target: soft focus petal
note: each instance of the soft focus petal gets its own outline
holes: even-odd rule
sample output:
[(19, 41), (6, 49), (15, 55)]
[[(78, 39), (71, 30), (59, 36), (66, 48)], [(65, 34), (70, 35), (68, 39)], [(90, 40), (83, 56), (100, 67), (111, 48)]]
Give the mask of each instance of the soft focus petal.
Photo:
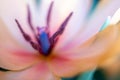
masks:
[[(115, 43), (117, 40), (118, 42), (120, 31), (119, 33), (120, 29), (118, 26), (110, 26), (104, 30), (100, 32), (95, 36), (94, 36), (93, 40), (89, 40), (91, 41), (87, 43), (89, 44), (84, 43), (86, 44), (75, 49), (67, 51), (65, 51), (65, 49), (62, 51), (57, 51), (56, 53), (58, 57), (58, 58), (52, 58), (52, 62), (50, 63), (51, 67), (55, 73), (61, 76), (67, 76), (67, 77), (75, 74), (75, 73), (77, 74), (79, 72), (90, 69), (90, 68), (94, 68), (95, 67), (99, 64), (99, 65), (104, 61), (110, 57), (112, 56), (110, 55), (114, 55), (118, 54), (116, 53), (116, 49), (115, 47), (115, 51), (113, 51), (109, 54), (108, 50), (109, 51), (112, 50), (113, 47), (112, 46), (116, 44), (118, 44), (119, 47), (120, 45), (119, 43)], [(60, 59), (57, 59), (59, 58), (60, 56)], [(114, 46), (116, 47), (118, 46)]]
[[(120, 6), (120, 3), (119, 2), (120, 0), (103, 0), (101, 1), (100, 2), (98, 6), (94, 12), (93, 15), (92, 14), (90, 18), (88, 18), (88, 19), (79, 31), (80, 32), (76, 33), (76, 36), (74, 36), (73, 40), (67, 43), (66, 45), (69, 46), (72, 44), (72, 47), (75, 47), (80, 45), (93, 36), (98, 32), (99, 32), (106, 19), (109, 17), (107, 16), (112, 16), (117, 10)], [(64, 46), (61, 50), (65, 48), (67, 46)]]
[[(119, 23), (115, 25), (116, 28), (117, 26), (119, 31), (117, 37), (118, 35), (117, 40), (115, 40), (113, 45), (111, 46), (110, 47), (105, 53), (105, 54), (109, 53), (110, 54), (101, 58), (101, 65), (104, 65), (108, 63), (109, 66), (109, 58), (111, 60), (112, 59), (116, 59), (114, 58), (119, 57), (120, 53), (120, 23)], [(106, 61), (104, 63), (103, 62), (105, 59)], [(108, 60), (106, 60), (106, 59), (107, 59)]]
[[(41, 0), (41, 4), (39, 6), (38, 5), (36, 5), (35, 0), (27, 0), (27, 2), (29, 5), (31, 10), (31, 18), (32, 18), (32, 23), (33, 23), (34, 27), (40, 26), (39, 27), (45, 27), (46, 26), (46, 17), (47, 17), (48, 10), (51, 3), (52, 2), (52, 0)], [(38, 0), (36, 0), (37, 2)], [(40, 1), (40, 0), (39, 1)]]
[(33, 53), (28, 51), (21, 46), (19, 42), (18, 44), (18, 41), (14, 39), (14, 38), (6, 27), (4, 23), (0, 20), (0, 29), (1, 27), (0, 32), (0, 67), (7, 69), (14, 70), (22, 69), (32, 65), (39, 61), (38, 55)]
[[(32, 36), (31, 30), (30, 29), (27, 23), (27, 4), (25, 0), (24, 1), (22, 0), (23, 1), (19, 0), (10, 0), (12, 1), (5, 0), (1, 0), (0, 5), (0, 17), (4, 23), (6, 28), (8, 28), (11, 33), (11, 35), (15, 37), (15, 39), (21, 43), (25, 49), (30, 51), (34, 51), (32, 47), (31, 49), (31, 46), (26, 42), (21, 33), (15, 21), (15, 19), (19, 19), (18, 20), (20, 23), (22, 27), (25, 32)], [(3, 27), (5, 26), (0, 26), (1, 30), (2, 28)]]
[[(59, 51), (55, 50), (54, 53), (57, 55), (69, 55), (69, 58), (71, 54), (71, 58), (72, 57), (76, 56), (76, 54), (80, 55), (81, 57), (90, 56), (92, 54), (96, 54), (97, 52), (101, 52), (105, 50), (109, 47), (109, 45), (113, 44), (114, 40), (116, 40), (116, 37), (118, 37), (118, 33), (119, 27), (111, 26), (108, 27), (110, 28), (107, 28), (104, 30), (100, 32), (99, 33), (88, 40), (83, 44), (72, 48), (71, 50), (71, 48), (72, 44), (71, 46), (67, 46), (67, 47), (63, 49), (63, 53), (62, 50), (57, 50)], [(91, 53), (91, 54), (88, 53), (92, 52)], [(70, 50), (67, 50), (68, 49)], [(61, 53), (58, 53), (59, 52)]]
[(5, 48), (1, 47), (0, 52), (0, 67), (10, 70), (17, 70), (26, 68), (32, 65), (38, 63), (36, 62), (40, 61), (38, 55), (37, 54), (33, 54), (29, 52), (27, 52), (20, 50), (14, 48), (6, 47)]
[[(107, 75), (108, 79), (108, 80), (119, 80), (120, 78), (120, 55), (118, 56), (117, 56), (113, 59), (109, 60), (109, 62), (103, 66), (103, 68), (105, 71)], [(119, 79), (117, 79), (117, 78), (118, 78)]]
[[(91, 0), (82, 0), (84, 1), (80, 0), (70, 0), (72, 1), (66, 0), (56, 0), (54, 5), (53, 8), (53, 13), (51, 23), (52, 21), (51, 26), (51, 30), (52, 34), (55, 33), (55, 32), (60, 26), (66, 18), (72, 11), (73, 13), (73, 14), (68, 23), (65, 29), (63, 34), (61, 35), (57, 45), (56, 44), (56, 48), (60, 48), (67, 44), (69, 41), (73, 40), (73, 36), (76, 35), (76, 31), (77, 33), (79, 29), (80, 30), (85, 20), (87, 14), (92, 3), (91, 4)], [(63, 7), (65, 6), (66, 8)]]
[(119, 27), (114, 25), (110, 25), (112, 26), (107, 26), (109, 27), (104, 30), (98, 33), (98, 34), (94, 36), (89, 40), (87, 41), (89, 42), (87, 42), (82, 45), (80, 45), (80, 46), (75, 48), (74, 46), (75, 50), (74, 48), (72, 53), (72, 50), (68, 51), (69, 52), (65, 51), (67, 52), (63, 55), (67, 54), (68, 56), (69, 54), (68, 58), (69, 56), (70, 58), (70, 52), (72, 54), (71, 57), (73, 58), (75, 55), (76, 57), (75, 58), (77, 58), (77, 56), (76, 54), (80, 55), (78, 57), (86, 57), (98, 55), (101, 55), (102, 52), (104, 55), (104, 52), (109, 50), (109, 48), (111, 48), (115, 43), (115, 41), (118, 41), (119, 37)]
[(80, 34), (79, 32), (80, 35), (79, 36), (81, 37), (77, 38), (77, 41), (81, 42), (80, 43), (84, 42), (90, 38), (90, 37), (94, 35), (98, 32), (99, 32), (106, 19), (109, 17), (107, 16), (112, 16), (117, 10), (120, 6), (120, 3), (119, 2), (120, 0), (103, 0), (101, 1), (100, 2), (98, 6), (96, 9), (96, 10), (93, 14), (89, 20), (88, 18), (88, 23), (85, 24), (85, 26), (83, 26), (83, 30), (81, 30)]
[(18, 71), (14, 72), (16, 71), (12, 72), (13, 71), (9, 72), (0, 72), (0, 80), (60, 80), (55, 78), (57, 77), (53, 76), (53, 75), (49, 69), (48, 68), (46, 63), (44, 62), (40, 62), (40, 63), (29, 68), (25, 70), (21, 71)]

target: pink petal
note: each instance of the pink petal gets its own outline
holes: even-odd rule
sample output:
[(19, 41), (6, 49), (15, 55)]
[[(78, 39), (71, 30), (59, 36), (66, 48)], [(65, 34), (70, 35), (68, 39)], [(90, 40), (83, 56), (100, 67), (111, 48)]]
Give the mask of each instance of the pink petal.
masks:
[(14, 48), (12, 48), (12, 46), (7, 47), (3, 47), (2, 45), (2, 47), (0, 46), (1, 47), (0, 52), (0, 67), (10, 70), (17, 70), (26, 68), (40, 61), (39, 54), (38, 56), (36, 52), (36, 54), (29, 53), (31, 52), (26, 52), (26, 51)]
[(31, 67), (21, 71), (14, 72), (10, 71), (12, 72), (0, 72), (0, 79), (3, 80), (59, 80), (57, 79), (56, 79), (54, 75), (52, 73), (47, 66), (48, 65), (44, 62), (38, 62), (40, 63)]

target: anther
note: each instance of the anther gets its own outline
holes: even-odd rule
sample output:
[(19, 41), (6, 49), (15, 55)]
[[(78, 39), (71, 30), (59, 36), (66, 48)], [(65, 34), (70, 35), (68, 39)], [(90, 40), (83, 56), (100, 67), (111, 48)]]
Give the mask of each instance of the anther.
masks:
[(35, 43), (32, 41), (30, 41), (31, 46), (32, 46), (34, 49), (39, 50), (39, 45)]
[(71, 17), (73, 13), (74, 12), (71, 12), (61, 25), (57, 31), (56, 31), (50, 39), (52, 39), (54, 41), (57, 37), (63, 33), (67, 24)]
[(38, 43), (39, 43), (39, 41), (36, 33), (32, 23), (31, 13), (29, 5), (28, 4), (27, 9), (28, 14), (27, 18), (29, 26), (34, 35), (35, 38)]
[(47, 17), (47, 26), (49, 29), (50, 23), (51, 13), (53, 5), (54, 2), (51, 2), (48, 12)]
[(29, 5), (27, 7), (28, 16), (27, 17), (28, 23), (30, 27), (30, 28), (34, 33), (35, 31), (35, 30), (32, 24), (32, 23), (31, 19), (32, 21), (31, 17), (31, 13)]
[(39, 51), (40, 53), (40, 45), (36, 43), (34, 43), (29, 35), (25, 33), (17, 19), (15, 19), (16, 24), (17, 22), (18, 27), (20, 30), (25, 40), (30, 43), (30, 44), (34, 49)]

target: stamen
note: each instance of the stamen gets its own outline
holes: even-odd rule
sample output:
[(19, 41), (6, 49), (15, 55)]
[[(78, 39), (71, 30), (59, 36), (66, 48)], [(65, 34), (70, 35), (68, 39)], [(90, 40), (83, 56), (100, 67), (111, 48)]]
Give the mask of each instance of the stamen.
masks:
[(15, 19), (16, 24), (17, 22), (18, 27), (20, 30), (23, 36), (26, 41), (31, 41), (31, 40), (30, 36), (26, 33), (25, 33), (17, 19)]
[(39, 45), (36, 43), (32, 41), (31, 37), (27, 34), (25, 33), (17, 19), (15, 19), (16, 24), (17, 22), (18, 27), (20, 30), (25, 40), (29, 42), (33, 48), (39, 51), (40, 51), (40, 45)]
[(47, 17), (47, 26), (49, 29), (50, 23), (51, 13), (53, 5), (54, 2), (51, 2), (48, 12)]
[(63, 33), (67, 24), (71, 17), (73, 13), (72, 11), (69, 15), (61, 25), (59, 29), (58, 28), (57, 32), (55, 32), (53, 36), (50, 38), (53, 40), (55, 40), (55, 38)]
[(33, 42), (34, 41), (30, 41), (31, 46), (35, 49), (38, 50), (39, 50), (39, 45), (38, 44)]
[(28, 16), (27, 18), (29, 26), (32, 31), (37, 42), (39, 43), (39, 41), (34, 28), (32, 22), (31, 13), (29, 5), (27, 6)]
[(28, 14), (28, 18), (27, 16), (28, 23), (32, 31), (35, 32), (35, 30), (32, 24), (31, 18), (31, 14), (29, 4), (27, 7)]

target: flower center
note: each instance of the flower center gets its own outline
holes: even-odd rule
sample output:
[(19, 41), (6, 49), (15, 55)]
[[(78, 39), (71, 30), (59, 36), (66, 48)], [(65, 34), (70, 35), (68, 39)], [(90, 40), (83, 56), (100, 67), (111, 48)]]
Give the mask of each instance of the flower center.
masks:
[(31, 19), (32, 21), (31, 16), (31, 14), (29, 6), (27, 8), (28, 14), (27, 18), (29, 26), (34, 35), (34, 37), (36, 40), (36, 42), (34, 42), (31, 38), (22, 28), (22, 27), (17, 19), (15, 19), (15, 21), (24, 38), (29, 44), (30, 42), (30, 44), (35, 50), (40, 51), (38, 52), (45, 56), (51, 55), (50, 54), (51, 52), (54, 47), (60, 36), (64, 31), (67, 24), (71, 17), (73, 13), (73, 12), (70, 13), (63, 22), (60, 26), (58, 30), (51, 36), (50, 35), (50, 29), (49, 31), (50, 25), (49, 25), (50, 23), (51, 13), (53, 5), (53, 2), (51, 2), (48, 12), (46, 22), (47, 26), (46, 27), (42, 27), (41, 29), (41, 27), (37, 27), (37, 29), (34, 29), (34, 26), (32, 24)]

